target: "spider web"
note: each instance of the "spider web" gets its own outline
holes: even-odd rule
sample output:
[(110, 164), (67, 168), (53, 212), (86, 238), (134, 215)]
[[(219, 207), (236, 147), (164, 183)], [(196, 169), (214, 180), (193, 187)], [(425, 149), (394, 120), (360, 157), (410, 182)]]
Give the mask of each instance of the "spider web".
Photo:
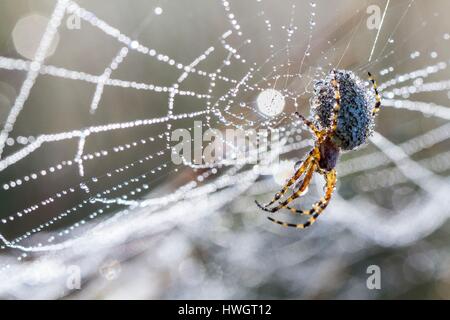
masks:
[[(1, 79), (19, 83), (17, 93), (0, 132), (0, 162), (3, 210), (0, 216), (0, 288), (5, 296), (35, 297), (38, 291), (24, 289), (30, 282), (40, 288), (42, 297), (61, 297), (69, 292), (59, 290), (67, 265), (78, 264), (86, 277), (100, 270), (116, 273), (117, 263), (104, 263), (111, 257), (122, 263), (140, 254), (150, 260), (157, 255), (165, 266), (183, 261), (183, 271), (204, 284), (202, 291), (190, 292), (221, 297), (258, 296), (238, 283), (228, 286), (223, 283), (239, 270), (259, 270), (253, 281), (259, 285), (275, 271), (287, 271), (276, 279), (283, 284), (293, 272), (289, 267), (300, 264), (308, 272), (311, 259), (321, 259), (325, 270), (337, 252), (360, 260), (376, 248), (401, 248), (416, 244), (444, 225), (448, 218), (450, 110), (448, 106), (449, 25), (438, 15), (447, 4), (436, 0), (426, 6), (420, 1), (379, 2), (382, 18), (378, 30), (366, 27), (368, 2), (346, 1), (331, 10), (326, 3), (254, 1), (205, 1), (140, 3), (130, 9), (118, 4), (57, 0), (33, 60), (26, 60), (13, 54), (0, 57)], [(292, 115), (296, 111), (308, 115), (313, 82), (323, 77), (334, 67), (352, 70), (363, 78), (370, 70), (378, 80), (384, 101), (370, 145), (342, 156), (338, 169), (339, 184), (328, 211), (307, 234), (275, 227), (255, 213), (254, 198), (269, 198), (279, 186), (273, 182), (306, 153), (313, 143), (309, 134)], [(283, 161), (278, 165), (253, 164), (230, 160), (199, 167), (187, 160), (178, 167), (171, 162), (171, 132), (179, 127), (194, 131), (195, 120), (204, 128), (264, 129), (281, 135), (274, 152), (262, 155), (267, 161), (279, 156)], [(287, 104), (280, 115), (268, 118), (256, 105), (256, 95), (271, 87), (284, 95)], [(148, 297), (185, 297), (196, 283), (179, 282), (170, 289), (156, 283)], [(314, 276), (294, 275), (305, 288), (291, 291), (308, 297), (323, 291), (319, 271)], [(188, 252), (194, 248), (204, 249), (221, 272), (223, 281), (207, 275), (210, 265), (201, 266)], [(68, 30), (65, 25), (69, 16), (80, 18), (80, 30)], [(142, 17), (136, 19), (123, 18), (104, 9), (109, 7)], [(280, 259), (265, 268), (256, 266), (269, 257), (275, 251)], [(45, 58), (56, 36), (61, 37), (55, 55)], [(209, 251), (213, 243), (222, 247), (225, 258)], [(321, 183), (317, 181), (318, 188), (305, 198), (312, 201), (319, 196)], [(266, 243), (275, 243), (281, 248), (262, 253)], [(340, 296), (353, 296), (359, 290), (347, 289)], [(311, 245), (326, 237), (319, 249)], [(153, 10), (157, 5), (164, 9), (160, 15)]]

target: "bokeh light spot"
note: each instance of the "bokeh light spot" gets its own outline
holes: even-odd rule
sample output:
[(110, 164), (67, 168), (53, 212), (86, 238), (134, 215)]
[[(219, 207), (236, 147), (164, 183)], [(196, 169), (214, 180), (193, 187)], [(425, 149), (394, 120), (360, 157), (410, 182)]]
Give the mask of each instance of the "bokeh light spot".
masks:
[(257, 104), (259, 111), (266, 115), (271, 117), (275, 116), (279, 114), (283, 111), (285, 104), (285, 100), (283, 94), (277, 90), (273, 89), (266, 89), (259, 94), (257, 100)]
[[(24, 57), (31, 60), (33, 59), (49, 22), (49, 19), (43, 16), (36, 14), (32, 14), (20, 19), (16, 24), (13, 30), (12, 35), (14, 46), (17, 52)], [(57, 47), (59, 40), (59, 35), (57, 32), (47, 52), (46, 57), (53, 55)]]

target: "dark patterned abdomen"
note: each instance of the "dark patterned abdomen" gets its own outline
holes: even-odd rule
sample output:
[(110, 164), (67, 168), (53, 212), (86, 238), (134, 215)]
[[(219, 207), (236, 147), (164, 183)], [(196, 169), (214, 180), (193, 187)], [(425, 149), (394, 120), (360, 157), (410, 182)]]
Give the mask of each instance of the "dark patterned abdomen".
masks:
[[(339, 89), (341, 98), (340, 105), (340, 109), (338, 113), (337, 128), (335, 133), (331, 138), (335, 144), (343, 150), (351, 150), (365, 143), (367, 139), (372, 133), (373, 123), (372, 110), (374, 103), (374, 95), (352, 71), (336, 70), (336, 77), (339, 84)], [(334, 89), (331, 81), (334, 79), (334, 74), (332, 72), (324, 79), (316, 82), (314, 86), (314, 95), (311, 101), (311, 111), (316, 121), (321, 128), (329, 127), (331, 124), (331, 116), (335, 103), (335, 98)]]

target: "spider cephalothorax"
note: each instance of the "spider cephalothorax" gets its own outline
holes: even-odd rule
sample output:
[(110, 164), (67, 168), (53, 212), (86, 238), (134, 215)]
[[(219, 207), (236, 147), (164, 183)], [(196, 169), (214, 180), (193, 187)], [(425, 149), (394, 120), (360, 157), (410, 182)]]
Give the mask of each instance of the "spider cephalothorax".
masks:
[[(336, 165), (341, 151), (352, 150), (365, 143), (372, 131), (375, 117), (379, 110), (381, 103), (381, 98), (378, 92), (376, 83), (369, 72), (369, 78), (373, 85), (374, 93), (370, 92), (361, 80), (352, 71), (338, 70), (332, 70), (324, 79), (316, 82), (314, 86), (314, 95), (311, 100), (311, 107), (315, 122), (305, 119), (301, 114), (295, 113), (309, 128), (316, 138), (315, 146), (304, 160), (300, 164), (294, 175), (266, 206), (255, 202), (262, 210), (272, 213), (284, 208), (296, 214), (306, 215), (310, 217), (307, 222), (298, 224), (288, 223), (268, 217), (271, 221), (284, 226), (299, 228), (305, 228), (313, 224), (321, 213), (327, 206), (330, 200), (336, 184)], [(314, 204), (310, 210), (300, 210), (289, 206), (290, 202), (301, 196), (306, 190), (311, 181), (314, 171), (324, 175), (326, 181), (325, 194), (321, 199)], [(291, 186), (295, 186), (293, 194), (281, 202), (281, 200)], [(271, 206), (278, 201), (277, 206)]]

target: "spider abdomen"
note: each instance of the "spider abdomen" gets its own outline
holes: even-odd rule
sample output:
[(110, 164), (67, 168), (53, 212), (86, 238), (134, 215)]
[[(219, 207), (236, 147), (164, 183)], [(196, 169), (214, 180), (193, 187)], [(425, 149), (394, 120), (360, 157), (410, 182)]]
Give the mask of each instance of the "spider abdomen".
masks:
[(327, 128), (331, 125), (332, 112), (336, 103), (334, 88), (332, 81), (336, 78), (338, 84), (340, 97), (340, 108), (337, 112), (337, 126), (335, 132), (331, 138), (335, 144), (343, 150), (351, 150), (365, 143), (372, 132), (373, 122), (372, 110), (373, 106), (374, 96), (372, 92), (366, 88), (363, 81), (356, 76), (353, 72), (344, 70), (337, 70), (331, 73), (324, 79), (316, 82), (314, 86), (314, 94), (311, 105), (313, 115), (320, 127)]

